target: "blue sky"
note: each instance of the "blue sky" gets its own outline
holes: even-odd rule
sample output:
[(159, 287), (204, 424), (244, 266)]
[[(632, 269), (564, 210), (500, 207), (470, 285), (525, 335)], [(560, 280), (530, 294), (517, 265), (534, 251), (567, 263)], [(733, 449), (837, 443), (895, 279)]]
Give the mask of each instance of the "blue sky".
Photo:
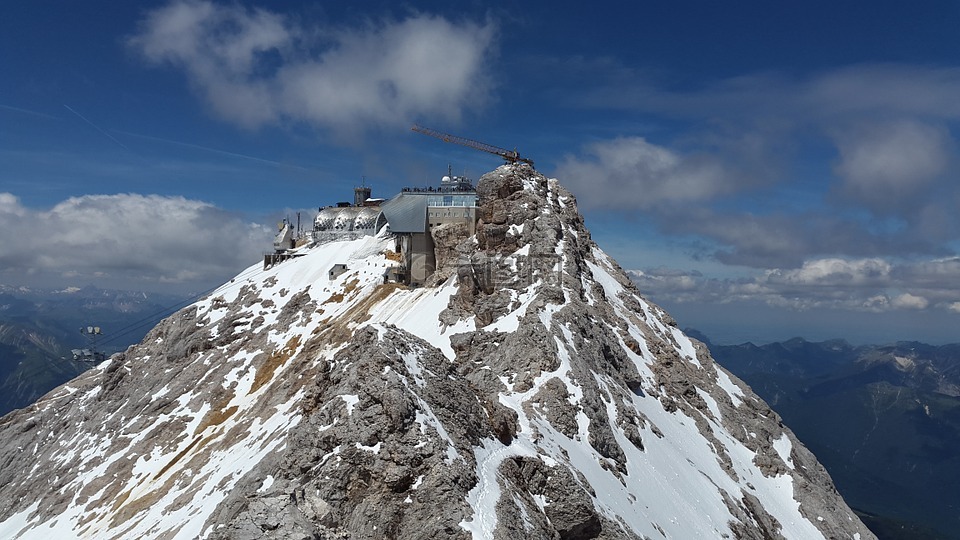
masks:
[(38, 1), (7, 5), (0, 20), (0, 260), (0, 284), (36, 286), (97, 286), (187, 292), (215, 286), (261, 257), (277, 220), (349, 197), (351, 188), (365, 177), (376, 195), (389, 196), (405, 185), (427, 185), (451, 167), (474, 178), (499, 165), (497, 158), (410, 132), (414, 122), (500, 146), (517, 149), (575, 193), (596, 241), (634, 275), (642, 290), (679, 320), (722, 342), (844, 337), (858, 343), (914, 339), (940, 343), (960, 341), (960, 241), (957, 128), (960, 117), (960, 5), (950, 2), (802, 3), (676, 1), (598, 4), (550, 2), (68, 2)]

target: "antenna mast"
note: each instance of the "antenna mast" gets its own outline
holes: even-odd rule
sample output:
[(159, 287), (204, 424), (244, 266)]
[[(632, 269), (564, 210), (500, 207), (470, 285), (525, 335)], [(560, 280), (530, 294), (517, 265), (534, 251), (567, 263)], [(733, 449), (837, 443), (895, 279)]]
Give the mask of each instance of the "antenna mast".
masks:
[(415, 124), (412, 128), (413, 131), (426, 135), (437, 138), (443, 141), (460, 145), (472, 148), (500, 156), (508, 163), (514, 164), (520, 162), (528, 164), (533, 167), (534, 163), (531, 159), (522, 157), (516, 149), (512, 151), (481, 142), (441, 132)]

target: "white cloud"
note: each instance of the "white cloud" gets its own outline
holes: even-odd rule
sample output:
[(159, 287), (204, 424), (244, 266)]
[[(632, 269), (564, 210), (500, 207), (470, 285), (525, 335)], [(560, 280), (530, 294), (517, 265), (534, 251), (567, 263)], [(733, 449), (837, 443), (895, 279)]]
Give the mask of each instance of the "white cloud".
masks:
[(857, 114), (902, 114), (944, 118), (960, 118), (960, 106), (955, 98), (960, 89), (960, 69), (953, 67), (931, 67), (900, 64), (860, 64), (829, 71), (817, 75), (799, 85), (795, 101), (796, 111), (808, 110), (825, 117), (852, 113)]
[(0, 217), (5, 216), (9, 219), (19, 217), (25, 214), (23, 207), (21, 206), (19, 198), (9, 193), (0, 193)]
[(737, 188), (738, 183), (733, 181), (731, 172), (718, 160), (702, 156), (682, 155), (664, 147), (653, 144), (640, 137), (623, 137), (587, 145), (584, 149), (585, 157), (567, 156), (557, 169), (557, 176), (573, 189), (584, 208), (646, 209), (665, 204), (704, 201)]
[(887, 261), (875, 258), (855, 260), (850, 260), (835, 258), (826, 258), (805, 261), (801, 268), (788, 270), (776, 269), (767, 271), (764, 279), (769, 282), (794, 285), (815, 286), (858, 286), (866, 284), (885, 284), (889, 282), (891, 266)]
[[(117, 288), (193, 288), (213, 285), (255, 262), (263, 250), (270, 245), (271, 229), (257, 224), (252, 224), (226, 213), (207, 203), (183, 198), (152, 195), (119, 194), (115, 195), (93, 195), (71, 198), (47, 210), (33, 210), (17, 203), (0, 205), (0, 226), (4, 231), (5, 240), (0, 246), (0, 282), (30, 276), (33, 281), (62, 285), (65, 280), (71, 285), (95, 284)], [(10, 194), (0, 194), (0, 202), (11, 200)]]
[(951, 141), (949, 133), (943, 128), (916, 121), (902, 120), (893, 122), (869, 122), (837, 134), (836, 140), (840, 153), (840, 159), (834, 170), (843, 180), (842, 188), (851, 195), (873, 206), (887, 207), (902, 204), (905, 198), (913, 196), (946, 170), (951, 158)]
[(955, 283), (960, 273), (960, 257), (956, 256), (954, 257), (942, 258), (918, 262), (900, 269), (901, 279), (908, 280), (915, 283), (921, 284), (925, 287), (938, 287), (945, 283)]
[(888, 311), (892, 305), (889, 298), (881, 294), (877, 294), (869, 297), (859, 302), (859, 306), (855, 303), (849, 307), (853, 309), (858, 308), (863, 311), (880, 312)]
[(801, 311), (818, 309), (879, 312), (895, 311), (940, 310), (960, 312), (960, 283), (956, 279), (960, 258), (895, 263), (877, 258), (855, 259), (826, 258), (806, 261), (800, 268), (770, 270), (750, 278), (728, 279), (708, 278), (699, 273), (660, 267), (646, 270), (633, 270), (629, 274), (645, 294), (650, 294), (655, 300), (688, 304), (727, 304), (735, 302), (757, 302), (771, 306)]
[(685, 291), (693, 291), (699, 288), (698, 282), (703, 278), (702, 274), (695, 272), (683, 272), (663, 267), (645, 271), (641, 270), (628, 270), (627, 273), (635, 282), (645, 287), (648, 283), (650, 288), (654, 288), (660, 291), (669, 291), (674, 294), (681, 293)]
[(903, 293), (893, 298), (892, 303), (895, 308), (906, 309), (915, 309), (919, 310), (926, 309), (930, 303), (926, 298), (908, 293)]
[(452, 22), (444, 18), (420, 14), (400, 21), (387, 21), (359, 28), (328, 30), (300, 27), (294, 20), (262, 9), (250, 10), (234, 5), (226, 6), (207, 1), (177, 0), (148, 14), (139, 33), (128, 42), (153, 63), (166, 62), (185, 70), (192, 84), (221, 117), (249, 128), (286, 121), (311, 123), (316, 126), (358, 131), (373, 125), (401, 125), (425, 115), (457, 120), (464, 108), (481, 106), (488, 97), (489, 87), (486, 65), (493, 48), (494, 28), (492, 23)]
[[(715, 161), (724, 160), (765, 176), (763, 187), (790, 182), (808, 191), (832, 181), (835, 190), (848, 196), (845, 203), (888, 215), (891, 211), (913, 221), (921, 208), (928, 206), (926, 219), (951, 207), (933, 198), (956, 193), (956, 146), (949, 131), (960, 118), (960, 67), (941, 68), (895, 64), (860, 64), (800, 76), (773, 72), (737, 75), (682, 92), (659, 84), (651, 74), (602, 59), (591, 63), (580, 60), (571, 64), (577, 73), (565, 76), (584, 82), (565, 94), (567, 105), (640, 114), (646, 124), (663, 130), (678, 120), (686, 123), (684, 139), (726, 141), (716, 148), (705, 147)], [(826, 141), (840, 154), (832, 173), (819, 179), (804, 157), (809, 149), (821, 152)], [(804, 171), (804, 178), (791, 178), (792, 171)], [(790, 163), (799, 150), (802, 162)]]
[(823, 124), (851, 118), (912, 117), (960, 119), (960, 104), (955, 97), (960, 91), (960, 68), (919, 66), (904, 64), (856, 64), (799, 76), (781, 72), (763, 72), (737, 75), (686, 91), (677, 91), (658, 86), (655, 73), (634, 69), (612, 61), (607, 57), (588, 60), (579, 57), (551, 63), (540, 61), (535, 66), (559, 71), (548, 75), (594, 83), (574, 92), (567, 92), (567, 105), (601, 109), (617, 109), (669, 115), (674, 117), (715, 118), (749, 120), (764, 117), (793, 122)]

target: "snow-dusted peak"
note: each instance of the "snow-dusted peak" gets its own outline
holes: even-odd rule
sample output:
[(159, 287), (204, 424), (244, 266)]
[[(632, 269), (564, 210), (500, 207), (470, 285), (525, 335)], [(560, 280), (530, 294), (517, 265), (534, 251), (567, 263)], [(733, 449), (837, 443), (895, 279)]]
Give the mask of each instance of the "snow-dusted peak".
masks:
[(705, 347), (682, 334), (668, 315), (642, 297), (619, 267), (590, 238), (571, 193), (526, 165), (503, 166), (479, 179), (476, 235), (465, 235), (463, 227), (439, 226), (431, 231), (438, 267), (426, 286), (413, 288), (386, 282), (384, 275), (399, 259), (390, 233), (297, 249), (289, 260), (270, 267), (252, 266), (212, 294), (161, 323), (141, 343), (0, 422), (0, 537), (159, 538), (682, 538), (871, 538), (870, 534), (838, 496), (823, 468), (757, 396), (713, 362)]

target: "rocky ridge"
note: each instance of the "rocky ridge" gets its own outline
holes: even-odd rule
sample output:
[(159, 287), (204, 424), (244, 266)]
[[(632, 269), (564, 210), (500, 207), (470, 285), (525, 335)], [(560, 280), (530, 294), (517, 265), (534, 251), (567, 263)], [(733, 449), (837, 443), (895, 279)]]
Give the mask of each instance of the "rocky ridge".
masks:
[[(571, 194), (525, 165), (501, 166), (479, 180), (480, 221), (474, 237), (457, 230), (434, 230), (439, 269), (429, 287), (411, 289), (382, 282), (391, 243), (387, 235), (302, 249), (304, 255), (265, 271), (255, 265), (206, 298), (163, 321), (140, 343), (0, 423), (0, 536), (107, 538), (659, 538), (873, 538), (837, 494), (826, 472), (760, 398), (713, 362), (703, 345), (686, 337), (667, 314), (643, 298), (619, 268), (590, 238)], [(335, 263), (346, 263), (349, 270), (331, 281), (326, 272)]]

